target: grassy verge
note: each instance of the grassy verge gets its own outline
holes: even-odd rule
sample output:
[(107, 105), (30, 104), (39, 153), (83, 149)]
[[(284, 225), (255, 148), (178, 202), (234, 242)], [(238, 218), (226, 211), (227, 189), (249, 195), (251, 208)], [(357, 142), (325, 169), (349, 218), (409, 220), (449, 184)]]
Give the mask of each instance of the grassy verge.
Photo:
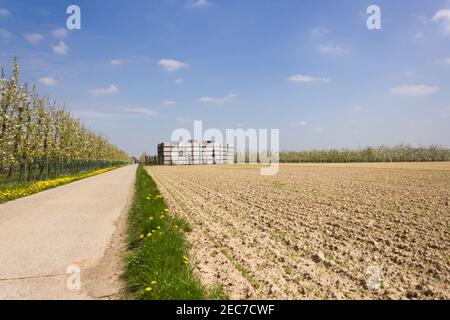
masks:
[(53, 188), (76, 181), (83, 179), (113, 170), (118, 168), (121, 166), (116, 166), (118, 167), (114, 167), (96, 170), (72, 176), (58, 178), (56, 179), (40, 181), (27, 184), (17, 184), (6, 186), (0, 186), (0, 204), (9, 201), (24, 197)]
[(129, 298), (134, 299), (157, 300), (189, 300), (222, 299), (226, 298), (220, 287), (209, 290), (203, 286), (193, 272), (189, 263), (188, 252), (189, 248), (183, 234), (190, 231), (190, 226), (183, 220), (170, 214), (166, 204), (159, 192), (155, 183), (141, 165), (137, 170), (134, 201), (129, 213), (129, 245), (131, 250), (126, 262), (126, 269), (124, 277), (126, 281)]

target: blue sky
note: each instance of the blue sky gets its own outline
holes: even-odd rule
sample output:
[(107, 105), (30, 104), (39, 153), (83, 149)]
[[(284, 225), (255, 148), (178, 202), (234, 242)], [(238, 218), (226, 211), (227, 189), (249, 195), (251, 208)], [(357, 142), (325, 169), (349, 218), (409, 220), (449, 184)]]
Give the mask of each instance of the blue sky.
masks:
[[(280, 128), (280, 148), (294, 150), (317, 148), (362, 147), (372, 145), (405, 143), (450, 145), (450, 10), (449, 0), (407, 0), (386, 1), (340, 0), (307, 1), (293, 0), (168, 0), (50, 1), (0, 0), (0, 64), (10, 70), (12, 57), (17, 55), (22, 69), (22, 80), (37, 85), (40, 93), (50, 96), (71, 111), (93, 130), (106, 134), (111, 141), (133, 155), (138, 155), (144, 151), (154, 153), (158, 142), (169, 140), (172, 130), (181, 127), (192, 129), (192, 120), (203, 120), (205, 128)], [(64, 31), (67, 17), (66, 9), (71, 3), (81, 6), (82, 30)], [(381, 7), (382, 30), (368, 30), (366, 26), (366, 8), (373, 3)]]

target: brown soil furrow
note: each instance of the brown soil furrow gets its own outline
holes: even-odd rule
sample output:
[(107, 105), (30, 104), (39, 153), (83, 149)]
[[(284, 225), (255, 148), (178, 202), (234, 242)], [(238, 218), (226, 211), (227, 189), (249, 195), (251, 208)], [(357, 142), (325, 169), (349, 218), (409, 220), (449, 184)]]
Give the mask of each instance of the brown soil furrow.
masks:
[(214, 286), (219, 282), (224, 285), (231, 299), (237, 299), (242, 298), (242, 293), (247, 298), (251, 298), (255, 299), (259, 298), (252, 286), (233, 265), (232, 263), (216, 246), (201, 223), (200, 224), (195, 215), (191, 215), (189, 209), (184, 207), (183, 203), (174, 196), (170, 186), (159, 176), (154, 173), (153, 177), (161, 192), (164, 196), (171, 210), (181, 217), (187, 220), (190, 224), (195, 226), (194, 230), (188, 234), (187, 240), (192, 244), (192, 248), (191, 252), (194, 256), (196, 272), (206, 284), (210, 286)]
[[(277, 257), (276, 263), (280, 271), (283, 271), (283, 268), (287, 268), (295, 270), (299, 264), (304, 265), (310, 263), (311, 258), (319, 249), (313, 252), (307, 252), (304, 250), (293, 250), (296, 245), (290, 244), (286, 247), (287, 240), (281, 235), (276, 233), (283, 227), (283, 225), (277, 226), (277, 222), (276, 219), (269, 219), (271, 227), (268, 231), (264, 225), (258, 225), (258, 223), (251, 223), (251, 221), (257, 221), (261, 220), (256, 217), (250, 216), (250, 219), (245, 219), (245, 216), (236, 215), (240, 223), (239, 227), (243, 228), (244, 226), (250, 222), (250, 228), (257, 230), (267, 230), (270, 238), (278, 242), (269, 244), (273, 247), (266, 249), (266, 254)], [(346, 269), (339, 267), (334, 260), (332, 264), (327, 263), (323, 271), (325, 278), (330, 268), (342, 276), (339, 281), (344, 289), (346, 280), (342, 277), (348, 277), (353, 283), (356, 279)], [(183, 189), (195, 190), (201, 193), (206, 192), (205, 188), (194, 185), (184, 184), (189, 181), (182, 179), (183, 183), (180, 182), (180, 187), (182, 184)], [(207, 202), (214, 206), (219, 205), (222, 198), (222, 194), (216, 193), (215, 201)], [(232, 201), (233, 209), (233, 213), (235, 214), (240, 211), (236, 210), (240, 205), (239, 201)], [(286, 275), (283, 277), (295, 281), (295, 277), (291, 277)], [(314, 265), (312, 268), (317, 270), (319, 267)], [(243, 239), (243, 244), (246, 244), (246, 239)], [(316, 286), (322, 285), (319, 283), (315, 283)], [(230, 198), (229, 200), (234, 200), (234, 198)], [(280, 259), (283, 263), (279, 263)], [(267, 248), (267, 245), (262, 246)], [(251, 208), (249, 210), (253, 211)]]
[[(187, 218), (193, 225), (195, 237), (190, 235), (198, 265), (197, 272), (205, 279), (219, 281), (236, 298), (256, 297), (261, 298), (353, 298), (449, 298), (448, 227), (450, 223), (449, 193), (450, 185), (450, 164), (436, 164), (370, 165), (282, 165), (278, 175), (271, 177), (261, 177), (257, 166), (150, 167), (149, 171), (155, 178), (165, 197), (170, 199), (171, 208)], [(375, 269), (381, 271), (382, 286), (377, 289), (367, 287), (368, 271)], [(234, 284), (226, 274), (233, 273), (244, 282)], [(216, 258), (211, 258), (208, 252), (213, 252)]]
[[(222, 247), (226, 249), (229, 255), (246, 269), (247, 272), (251, 272), (254, 277), (252, 270), (258, 270), (256, 279), (259, 283), (273, 287), (275, 283), (285, 281), (277, 275), (277, 273), (270, 272), (274, 269), (273, 265), (276, 265), (276, 261), (272, 261), (268, 262), (263, 259), (264, 256), (257, 252), (255, 248), (245, 246), (245, 238), (243, 238), (241, 233), (237, 232), (239, 226), (237, 225), (228, 224), (225, 230), (221, 233), (219, 237), (214, 238), (214, 242), (221, 243)], [(221, 214), (211, 213), (203, 208), (199, 208), (199, 202), (196, 203), (193, 199), (196, 198), (190, 193), (188, 197), (178, 194), (176, 196), (183, 201), (183, 205), (190, 207), (189, 211), (197, 210), (197, 216), (200, 211), (203, 212), (201, 225), (203, 229), (208, 229), (208, 234), (217, 235), (217, 229), (222, 227), (225, 221), (225, 220)], [(235, 250), (236, 246), (241, 246), (244, 245), (245, 250), (237, 251)], [(225, 239), (220, 236), (227, 233), (231, 235)], [(280, 293), (279, 293), (271, 298), (281, 298)], [(173, 188), (170, 192), (177, 193)], [(219, 218), (219, 222), (215, 221)]]
[[(289, 246), (294, 247), (294, 243), (286, 239), (281, 235), (276, 232), (287, 226), (276, 219), (269, 219), (271, 225), (271, 229), (275, 229), (275, 232), (272, 232), (270, 236), (280, 242), (285, 244), (285, 246), (287, 241)], [(327, 263), (327, 269), (332, 269), (334, 271), (340, 274), (340, 275), (348, 277), (353, 282), (357, 280), (351, 273), (347, 271), (349, 268), (339, 267), (336, 263), (336, 261), (332, 261), (332, 264)], [(308, 260), (321, 248), (319, 248), (315, 251), (305, 252), (305, 250), (301, 250), (297, 255), (300, 255)], [(280, 248), (276, 248), (281, 258), (286, 255), (288, 250), (282, 247)], [(255, 229), (259, 230), (264, 229), (264, 226), (259, 226), (256, 224), (254, 224)], [(293, 265), (295, 266), (299, 263), (304, 263), (304, 261), (295, 260), (297, 261), (293, 261)], [(189, 187), (197, 189), (204, 189), (194, 185), (183, 187)], [(239, 201), (232, 203), (235, 205), (234, 209), (239, 207)], [(217, 193), (215, 197), (220, 198), (224, 196), (222, 192), (222, 194)], [(260, 207), (255, 203), (250, 202), (249, 204), (254, 207)], [(287, 216), (291, 215), (291, 212), (283, 212), (286, 213), (282, 216)], [(341, 277), (340, 281), (341, 285), (345, 282)], [(284, 265), (289, 265), (288, 261), (284, 261)], [(245, 223), (245, 220), (239, 220), (243, 223)], [(236, 209), (232, 211), (236, 214)], [(301, 239), (298, 236), (297, 239)], [(293, 258), (288, 260), (294, 260)], [(292, 266), (286, 266), (291, 268)], [(326, 273), (330, 272), (327, 270)]]

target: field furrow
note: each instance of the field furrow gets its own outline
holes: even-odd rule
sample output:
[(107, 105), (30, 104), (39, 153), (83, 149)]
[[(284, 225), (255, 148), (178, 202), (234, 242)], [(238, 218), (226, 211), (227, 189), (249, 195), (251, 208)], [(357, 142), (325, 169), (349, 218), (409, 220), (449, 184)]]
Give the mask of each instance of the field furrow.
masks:
[(450, 164), (435, 164), (387, 165), (282, 165), (278, 175), (271, 177), (260, 176), (258, 166), (242, 166), (148, 167), (149, 171), (174, 212), (187, 219), (193, 225), (193, 232), (189, 235), (197, 271), (201, 278), (211, 284), (221, 282), (232, 298), (306, 299), (341, 298), (361, 299), (382, 298), (449, 298), (449, 242), (450, 208), (448, 203), (450, 186)]

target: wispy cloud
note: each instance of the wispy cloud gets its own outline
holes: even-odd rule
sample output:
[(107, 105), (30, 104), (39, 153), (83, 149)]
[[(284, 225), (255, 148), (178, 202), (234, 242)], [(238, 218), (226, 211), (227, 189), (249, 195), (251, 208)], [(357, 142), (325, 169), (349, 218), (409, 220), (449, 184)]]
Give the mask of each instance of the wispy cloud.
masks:
[(308, 125), (309, 124), (305, 121), (299, 121), (291, 123), (291, 126), (294, 127), (303, 127)]
[(314, 131), (316, 133), (323, 133), (324, 131), (324, 129), (322, 128), (315, 128)]
[(60, 55), (65, 55), (69, 52), (70, 48), (64, 43), (66, 42), (60, 41), (58, 44), (53, 47), (53, 52)]
[(221, 98), (216, 98), (207, 96), (203, 96), (198, 99), (199, 102), (206, 104), (223, 105), (229, 103), (234, 100), (238, 96), (235, 94), (231, 93)]
[(24, 35), (23, 33), (23, 38), (29, 43), (35, 45), (36, 45), (43, 41), (44, 40), (44, 36), (38, 33), (25, 33)]
[(328, 78), (321, 78), (298, 74), (299, 75), (296, 75), (289, 77), (289, 81), (291, 82), (306, 83), (318, 83), (316, 82), (329, 83), (331, 80)]
[(183, 83), (185, 81), (181, 78), (179, 78), (175, 80), (174, 79), (174, 83), (179, 85)]
[(194, 122), (194, 119), (187, 117), (177, 117), (176, 119), (177, 123), (182, 124), (189, 124)]
[(424, 36), (423, 32), (417, 32), (412, 35), (413, 40), (418, 40), (423, 38)]
[(444, 111), (439, 115), (443, 118), (450, 118), (450, 106), (448, 107), (443, 109), (442, 111)]
[(0, 17), (4, 17), (12, 15), (11, 14), (11, 13), (8, 9), (4, 8), (0, 8)]
[(207, 0), (189, 0), (187, 4), (188, 7), (195, 8), (202, 8), (210, 6), (212, 4)]
[(429, 20), (428, 19), (425, 15), (421, 15), (415, 14), (413, 15), (412, 15), (414, 19), (421, 23), (421, 24), (425, 25), (427, 24)]
[(158, 64), (162, 66), (169, 72), (174, 72), (180, 69), (185, 68), (189, 66), (187, 63), (180, 61), (172, 59), (163, 59), (159, 61)]
[(434, 63), (440, 65), (444, 64), (445, 65), (450, 65), (450, 57), (445, 57), (447, 58), (440, 58), (435, 60)]
[(54, 29), (52, 32), (52, 36), (57, 39), (64, 39), (68, 37), (68, 32), (66, 28), (61, 27), (61, 28)]
[(149, 108), (127, 108), (123, 111), (130, 113), (141, 114), (147, 116), (154, 116), (158, 115), (158, 112)]
[(441, 23), (442, 25), (444, 34), (449, 35), (450, 35), (450, 9), (443, 9), (441, 10), (440, 10), (433, 16), (432, 21), (437, 23)]
[(175, 105), (176, 103), (175, 101), (171, 100), (164, 100), (163, 103), (164, 106), (167, 107), (171, 107)]
[(423, 96), (430, 95), (435, 93), (441, 89), (437, 86), (421, 85), (410, 85), (404, 84), (404, 85), (396, 87), (390, 89), (390, 91), (392, 95), (403, 96)]
[(322, 27), (319, 27), (312, 29), (311, 32), (310, 32), (312, 36), (317, 38), (321, 38), (325, 36), (329, 33), (329, 29)]
[(108, 62), (110, 62), (110, 64), (115, 66), (120, 65), (122, 64), (122, 60), (116, 59), (112, 59)]
[(120, 92), (119, 91), (118, 87), (113, 84), (109, 85), (111, 86), (105, 88), (93, 89), (89, 91), (90, 94), (94, 96), (110, 94), (114, 94), (118, 92)]
[(1, 28), (0, 29), (0, 37), (4, 38), (2, 39), (7, 39), (7, 40), (12, 38), (12, 34), (8, 30)]
[(319, 46), (319, 51), (326, 54), (339, 55), (347, 54), (349, 51), (349, 49), (329, 43), (327, 44), (323, 44)]
[(364, 107), (360, 105), (354, 105), (352, 108), (352, 110), (356, 112), (360, 112), (364, 110)]
[(76, 117), (81, 118), (103, 119), (123, 118), (124, 114), (123, 113), (115, 112), (102, 112), (90, 110), (74, 110), (73, 113)]
[(52, 86), (56, 85), (56, 80), (54, 78), (50, 77), (41, 77), (43, 78), (39, 78), (38, 81), (42, 84), (48, 86)]

